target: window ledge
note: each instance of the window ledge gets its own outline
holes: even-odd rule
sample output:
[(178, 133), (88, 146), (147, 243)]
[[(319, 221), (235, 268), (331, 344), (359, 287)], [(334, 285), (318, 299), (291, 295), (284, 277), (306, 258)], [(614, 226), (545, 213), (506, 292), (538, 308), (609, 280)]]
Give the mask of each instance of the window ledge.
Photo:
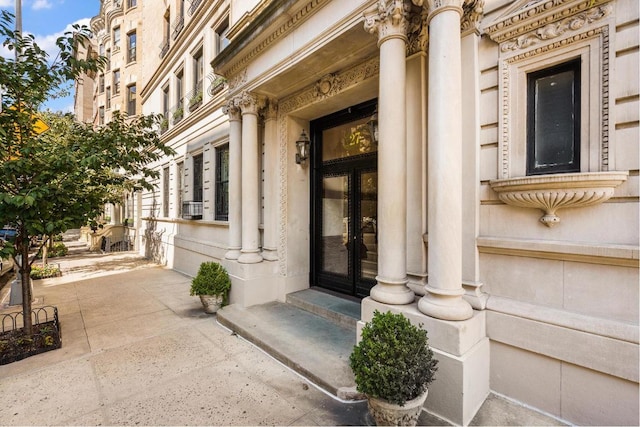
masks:
[(501, 201), (511, 206), (540, 209), (545, 213), (539, 220), (546, 226), (551, 227), (561, 221), (555, 212), (561, 208), (576, 208), (596, 205), (605, 202), (613, 196), (615, 188), (624, 182), (628, 176), (628, 172), (614, 172), (602, 172), (555, 174), (492, 180), (489, 185), (497, 193)]

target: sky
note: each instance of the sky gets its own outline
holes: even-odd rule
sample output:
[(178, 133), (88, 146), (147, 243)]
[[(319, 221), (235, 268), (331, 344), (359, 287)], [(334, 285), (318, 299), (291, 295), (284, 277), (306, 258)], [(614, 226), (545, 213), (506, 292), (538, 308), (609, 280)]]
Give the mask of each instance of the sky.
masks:
[[(72, 29), (73, 24), (83, 24), (89, 27), (89, 22), (92, 17), (98, 14), (100, 7), (100, 0), (22, 0), (22, 12), (23, 32), (33, 34), (36, 39), (36, 43), (48, 53), (51, 59), (57, 56), (56, 39)], [(46, 103), (44, 107), (56, 111), (73, 112), (73, 92), (68, 97), (52, 100)], [(0, 0), (0, 8), (15, 14), (15, 0)], [(2, 41), (0, 39), (0, 55), (7, 57), (15, 55), (1, 46)]]

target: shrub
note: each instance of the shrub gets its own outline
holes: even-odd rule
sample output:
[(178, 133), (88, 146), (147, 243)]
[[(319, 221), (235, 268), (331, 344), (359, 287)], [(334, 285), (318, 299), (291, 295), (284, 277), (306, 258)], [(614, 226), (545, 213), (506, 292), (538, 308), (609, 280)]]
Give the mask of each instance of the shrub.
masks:
[(48, 264), (43, 266), (37, 265), (33, 265), (32, 268), (30, 277), (33, 279), (41, 279), (60, 276), (61, 274), (60, 268), (56, 265)]
[(425, 392), (429, 383), (433, 380), (437, 362), (433, 357), (433, 353), (428, 344), (427, 331), (412, 325), (409, 320), (402, 315), (389, 312), (381, 313), (376, 310), (372, 320), (363, 327), (361, 341), (355, 346), (350, 358), (350, 366), (354, 373), (358, 391), (371, 397), (384, 399), (394, 404), (404, 406), (405, 402), (416, 398)]
[(228, 274), (225, 268), (217, 262), (203, 262), (200, 266), (197, 275), (193, 278), (190, 293), (192, 295), (214, 295), (223, 297), (223, 304), (227, 304), (229, 290), (231, 286), (231, 282)]
[[(48, 258), (62, 257), (66, 256), (68, 252), (68, 248), (64, 244), (63, 242), (55, 242), (51, 248), (49, 248), (47, 254)], [(42, 250), (41, 248), (37, 255), (37, 258), (42, 258)]]

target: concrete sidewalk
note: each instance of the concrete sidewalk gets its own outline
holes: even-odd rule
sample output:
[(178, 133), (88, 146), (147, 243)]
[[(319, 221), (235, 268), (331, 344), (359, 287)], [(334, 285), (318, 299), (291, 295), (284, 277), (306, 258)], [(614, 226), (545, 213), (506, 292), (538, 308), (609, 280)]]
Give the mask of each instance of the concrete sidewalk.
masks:
[[(215, 316), (204, 315), (198, 298), (189, 296), (190, 278), (168, 269), (156, 266), (131, 253), (102, 255), (81, 253), (61, 259), (63, 277), (34, 281), (35, 306), (56, 305), (59, 311), (63, 342), (62, 348), (6, 365), (0, 366), (0, 425), (371, 425), (365, 403), (343, 403), (335, 400), (255, 347), (217, 324)], [(0, 314), (20, 310), (20, 307), (3, 307)]]

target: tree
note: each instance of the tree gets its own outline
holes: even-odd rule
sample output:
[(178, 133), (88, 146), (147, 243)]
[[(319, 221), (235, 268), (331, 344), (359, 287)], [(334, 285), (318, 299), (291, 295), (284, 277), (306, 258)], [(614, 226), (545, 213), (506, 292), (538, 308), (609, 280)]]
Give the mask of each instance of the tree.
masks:
[[(17, 238), (0, 249), (0, 257), (11, 255), (16, 263), (22, 282), (24, 330), (27, 335), (32, 333), (30, 271), (36, 255), (29, 250), (32, 238), (39, 235), (55, 235), (85, 223), (99, 214), (105, 203), (119, 201), (124, 191), (153, 188), (148, 179), (157, 177), (158, 173), (147, 166), (164, 155), (172, 154), (173, 150), (161, 143), (155, 129), (160, 120), (159, 116), (142, 116), (131, 119), (117, 113), (107, 125), (94, 129), (91, 125), (74, 122), (72, 115), (37, 111), (46, 99), (56, 95), (60, 87), (83, 73), (99, 71), (105, 65), (105, 58), (78, 59), (74, 57), (74, 47), (89, 42), (90, 33), (86, 27), (74, 27), (74, 32), (66, 34), (56, 42), (61, 53), (49, 63), (47, 53), (38, 47), (32, 36), (21, 36), (10, 29), (12, 16), (3, 10), (0, 14), (0, 38), (4, 38), (4, 46), (18, 52), (15, 60), (0, 57), (0, 86), (4, 88), (3, 110), (0, 114), (0, 224), (13, 224), (17, 230)], [(43, 133), (38, 133), (36, 123), (42, 118), (51, 128)]]

